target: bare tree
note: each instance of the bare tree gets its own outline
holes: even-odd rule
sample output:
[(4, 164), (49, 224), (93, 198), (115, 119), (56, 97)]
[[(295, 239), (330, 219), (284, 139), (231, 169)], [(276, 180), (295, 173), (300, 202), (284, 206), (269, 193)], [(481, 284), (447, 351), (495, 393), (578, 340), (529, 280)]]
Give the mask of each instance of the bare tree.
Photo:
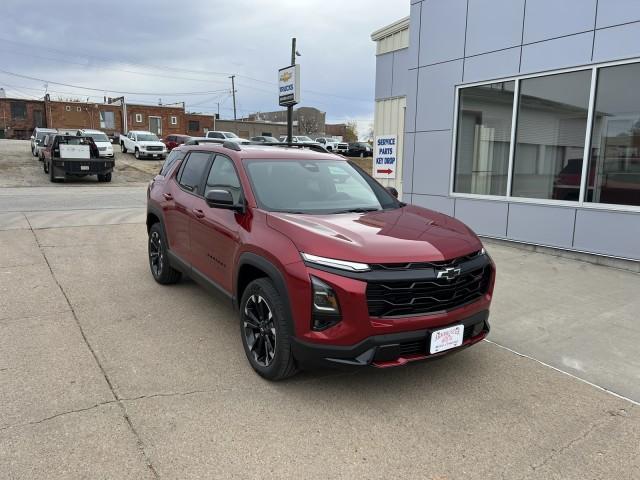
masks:
[(320, 125), (317, 118), (314, 116), (307, 116), (307, 117), (300, 115), (298, 119), (298, 133), (306, 135), (317, 134), (320, 130)]
[(357, 123), (355, 121), (351, 121), (346, 123), (346, 130), (344, 138), (344, 141), (349, 142), (354, 142), (358, 141)]

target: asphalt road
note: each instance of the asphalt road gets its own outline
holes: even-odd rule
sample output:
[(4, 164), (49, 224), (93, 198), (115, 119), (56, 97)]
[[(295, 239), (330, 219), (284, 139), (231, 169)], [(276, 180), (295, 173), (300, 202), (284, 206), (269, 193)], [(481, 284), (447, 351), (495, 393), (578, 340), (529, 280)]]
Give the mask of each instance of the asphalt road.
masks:
[(496, 245), (488, 245), (500, 271), (492, 313), (492, 340), (445, 359), (386, 370), (305, 372), (284, 383), (268, 383), (253, 373), (244, 357), (236, 315), (222, 299), (211, 296), (188, 279), (168, 288), (155, 283), (148, 271), (144, 219), (144, 182), (130, 182), (134, 188), (84, 184), (49, 187), (0, 188), (0, 478), (247, 478), (586, 479), (640, 479), (640, 367), (637, 354), (640, 275)]

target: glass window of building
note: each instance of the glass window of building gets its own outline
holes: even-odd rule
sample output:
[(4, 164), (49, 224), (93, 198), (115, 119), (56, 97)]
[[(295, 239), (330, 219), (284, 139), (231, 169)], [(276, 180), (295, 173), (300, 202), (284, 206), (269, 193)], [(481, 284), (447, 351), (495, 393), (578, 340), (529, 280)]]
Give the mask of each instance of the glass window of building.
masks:
[(590, 202), (640, 206), (640, 97), (637, 93), (640, 82), (640, 64), (629, 64), (599, 69), (596, 97), (587, 187), (585, 201)]
[(582, 71), (525, 79), (520, 82), (512, 188), (512, 196), (519, 197), (573, 201), (579, 200), (581, 175), (588, 116), (591, 76), (591, 70)]
[(510, 81), (460, 89), (457, 131), (456, 162), (454, 192), (502, 196), (506, 193), (515, 81)]

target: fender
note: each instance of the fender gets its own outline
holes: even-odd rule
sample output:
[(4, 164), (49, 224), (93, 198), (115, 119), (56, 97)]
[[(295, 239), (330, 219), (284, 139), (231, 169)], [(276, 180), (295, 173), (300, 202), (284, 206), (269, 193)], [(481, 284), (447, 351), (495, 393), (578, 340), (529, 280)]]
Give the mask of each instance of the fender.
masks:
[(238, 273), (241, 269), (243, 265), (250, 265), (264, 271), (272, 282), (283, 300), (287, 322), (289, 326), (289, 333), (291, 337), (295, 337), (295, 331), (293, 318), (291, 310), (287, 286), (283, 274), (278, 267), (265, 258), (253, 253), (245, 252), (239, 257), (235, 274), (234, 287), (234, 296), (236, 299), (235, 305), (239, 310), (241, 298), (238, 295), (238, 283), (239, 277)]

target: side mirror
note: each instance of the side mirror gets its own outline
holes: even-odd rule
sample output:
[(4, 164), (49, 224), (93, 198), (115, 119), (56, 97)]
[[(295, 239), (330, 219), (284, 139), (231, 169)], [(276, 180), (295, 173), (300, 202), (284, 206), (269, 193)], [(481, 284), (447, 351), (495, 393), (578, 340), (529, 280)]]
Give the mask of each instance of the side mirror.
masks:
[(232, 194), (227, 190), (223, 189), (214, 189), (208, 191), (205, 196), (205, 199), (208, 205), (212, 208), (226, 209), (231, 210), (240, 211), (240, 212), (244, 211), (244, 207), (239, 204), (235, 204), (233, 198)]
[(397, 189), (393, 187), (389, 186), (390, 187), (386, 187), (387, 191), (397, 199), (399, 194), (398, 193)]

